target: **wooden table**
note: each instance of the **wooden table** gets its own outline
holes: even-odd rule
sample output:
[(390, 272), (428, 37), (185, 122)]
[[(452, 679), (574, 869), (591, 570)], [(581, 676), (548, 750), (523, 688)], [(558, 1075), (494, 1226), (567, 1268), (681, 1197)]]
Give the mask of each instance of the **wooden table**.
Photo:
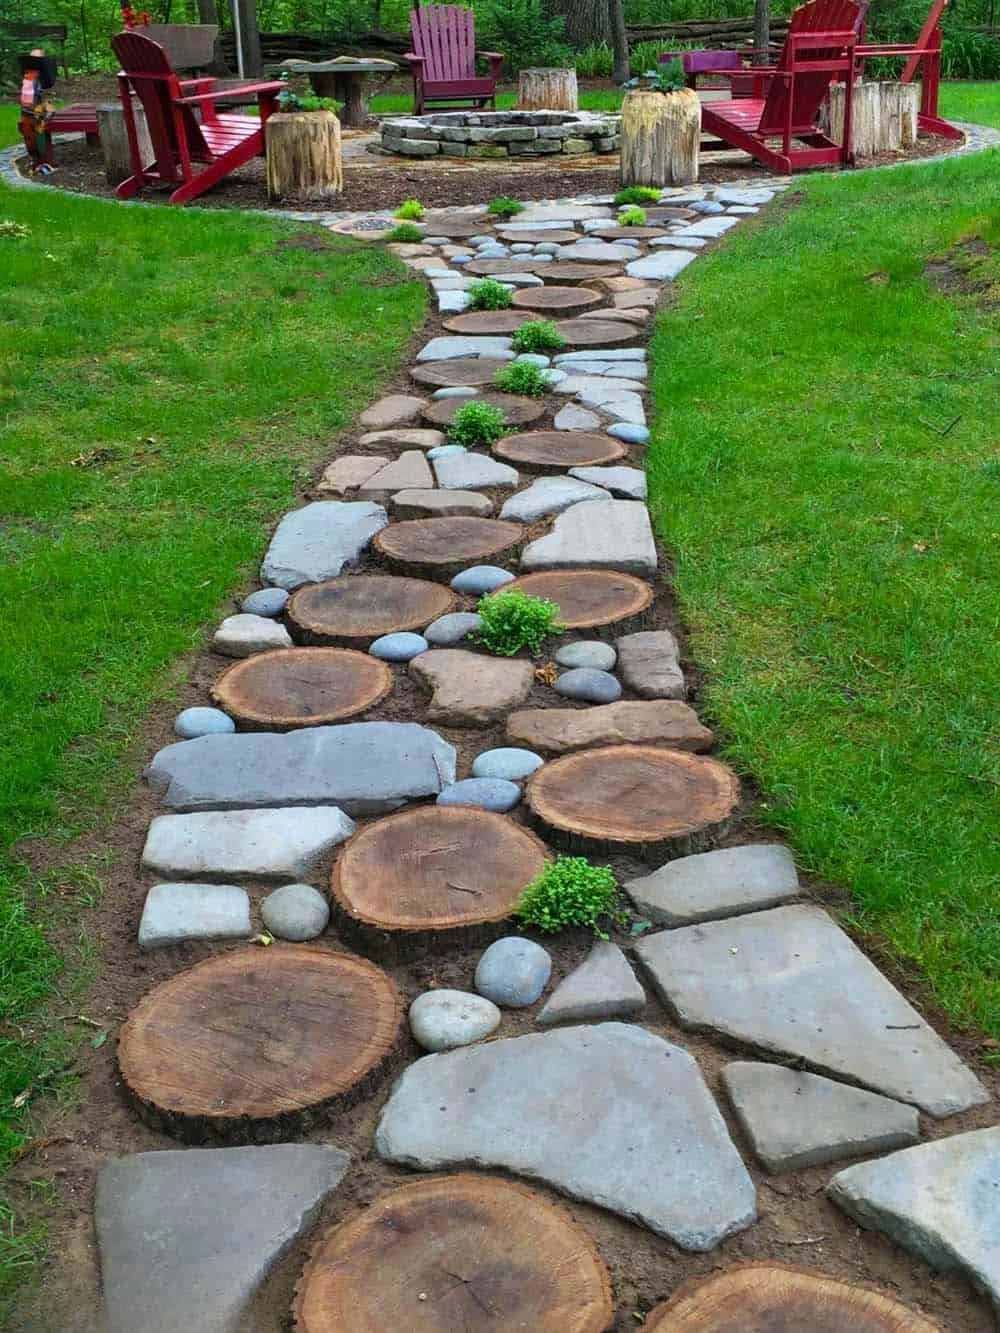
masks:
[(367, 77), (382, 75), (384, 79), (397, 72), (398, 66), (390, 60), (338, 58), (319, 62), (293, 60), (285, 61), (282, 67), (290, 72), (307, 74), (314, 92), (319, 96), (333, 98), (344, 104), (340, 117), (342, 125), (349, 127), (363, 127), (366, 123), (368, 115), (365, 81)]

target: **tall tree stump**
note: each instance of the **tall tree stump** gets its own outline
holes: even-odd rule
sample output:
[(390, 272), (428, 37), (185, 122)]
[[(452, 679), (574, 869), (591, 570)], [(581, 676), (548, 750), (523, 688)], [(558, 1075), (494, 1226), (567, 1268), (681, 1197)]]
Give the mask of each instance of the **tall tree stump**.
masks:
[(641, 185), (656, 186), (693, 183), (698, 180), (701, 127), (701, 106), (696, 92), (688, 88), (665, 94), (642, 89), (628, 93), (622, 105), (620, 176), (623, 186)]
[[(118, 103), (97, 104), (96, 111), (99, 140), (104, 159), (107, 184), (118, 185), (133, 174), (129, 143), (122, 104)], [(145, 112), (134, 99), (133, 105), (139, 149), (143, 164), (150, 165), (155, 158), (147, 126)]]
[(517, 109), (521, 111), (551, 110), (573, 112), (578, 111), (578, 89), (576, 72), (573, 68), (537, 67), (520, 70)]
[[(856, 157), (866, 158), (887, 152), (905, 151), (916, 143), (920, 93), (919, 84), (886, 81), (855, 83), (853, 92), (851, 138)], [(835, 143), (843, 143), (846, 88), (844, 84), (832, 84), (830, 90), (829, 102), (823, 113), (826, 132)]]
[(332, 112), (322, 111), (278, 113), (269, 118), (266, 127), (267, 191), (270, 198), (287, 198), (305, 200), (323, 200), (343, 192), (340, 122)]

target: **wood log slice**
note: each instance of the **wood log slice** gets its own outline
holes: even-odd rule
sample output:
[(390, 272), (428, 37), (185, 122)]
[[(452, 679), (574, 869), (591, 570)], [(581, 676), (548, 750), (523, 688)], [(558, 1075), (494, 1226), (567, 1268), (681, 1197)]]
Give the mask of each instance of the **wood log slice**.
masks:
[(623, 265), (619, 263), (581, 261), (571, 260), (554, 260), (547, 264), (540, 264), (535, 272), (542, 277), (545, 283), (578, 284), (584, 285), (597, 279), (620, 275), (624, 272)]
[(462, 335), (501, 335), (512, 333), (533, 316), (520, 310), (509, 309), (496, 311), (484, 310), (471, 311), (453, 317), (444, 321), (444, 328), (451, 332)]
[(528, 780), (524, 800), (538, 824), (557, 844), (571, 849), (609, 854), (626, 849), (638, 853), (653, 864), (706, 849), (725, 833), (737, 808), (740, 794), (738, 777), (720, 762), (679, 751), (627, 744), (573, 753), (548, 762)]
[[(571, 228), (565, 229), (540, 229), (536, 231), (518, 231), (504, 228), (501, 224), (498, 233), (501, 240), (513, 243), (542, 244), (551, 243), (559, 245), (572, 243), (581, 239), (581, 234)], [(516, 216), (512, 221), (516, 223)]]
[(541, 261), (529, 254), (506, 257), (475, 259), (462, 266), (462, 273), (474, 276), (500, 276), (513, 273), (523, 273), (544, 275), (541, 271), (551, 268), (555, 261)]
[(566, 630), (598, 634), (602, 631), (617, 636), (649, 628), (654, 596), (652, 586), (637, 577), (616, 571), (579, 569), (542, 571), (522, 576), (503, 586), (509, 590), (517, 589), (531, 596), (555, 602), (560, 607), (559, 622)]
[(575, 68), (545, 67), (521, 68), (519, 75), (517, 110), (525, 111), (550, 110), (576, 112), (578, 108), (578, 82)]
[[(614, 319), (613, 312), (609, 311), (607, 320), (595, 318), (561, 320), (556, 326), (570, 347), (620, 347), (628, 345), (641, 345), (645, 340), (645, 329), (629, 323)], [(636, 390), (641, 394), (644, 387), (640, 385)]]
[(448, 580), (470, 565), (487, 562), (492, 563), (503, 557), (510, 556), (527, 540), (524, 525), (500, 520), (471, 517), (443, 517), (396, 522), (381, 530), (373, 540), (374, 549), (394, 569), (402, 573)]
[(187, 1141), (268, 1142), (287, 1138), (318, 1120), (327, 1108), (350, 1105), (371, 1090), (390, 1061), (401, 1034), (403, 1000), (390, 978), (369, 960), (310, 945), (275, 944), (269, 948), (240, 949), (214, 957), (163, 982), (145, 995), (126, 1020), (119, 1039), (118, 1059), (122, 1080), (144, 1120)]
[(464, 357), (414, 365), (410, 369), (411, 378), (419, 383), (435, 387), (479, 386), (492, 383), (497, 372), (509, 365), (509, 361), (493, 358)]
[(491, 220), (483, 217), (471, 221), (467, 215), (429, 212), (421, 220), (426, 236), (446, 236), (452, 239), (461, 239), (486, 233), (492, 224)]
[(414, 808), (367, 825), (343, 846), (332, 873), (331, 892), (341, 935), (383, 959), (401, 961), (439, 946), (487, 942), (502, 933), (525, 888), (539, 875), (547, 859), (547, 850), (535, 835), (504, 816), (477, 807), (432, 805)]
[(531, 472), (548, 473), (561, 473), (572, 467), (593, 466), (616, 462), (627, 454), (627, 447), (612, 437), (595, 432), (550, 430), (526, 432), (503, 437), (493, 445), (492, 452), (496, 457)]
[(608, 1273), (589, 1235), (561, 1208), (522, 1184), (474, 1172), (412, 1181), (383, 1196), (353, 1220), (332, 1228), (320, 1238), (298, 1284), (294, 1309), (296, 1333), (346, 1333), (349, 1329), (373, 1333), (512, 1333), (601, 1333), (611, 1325), (614, 1309)]
[(667, 235), (665, 229), (654, 226), (625, 226), (617, 225), (592, 234), (593, 238), (612, 242), (621, 239), (647, 240)]
[(514, 292), (512, 298), (515, 308), (544, 312), (557, 311), (571, 311), (587, 309), (607, 300), (606, 295), (588, 288), (582, 287), (550, 285), (537, 288), (520, 289)]
[(386, 663), (361, 652), (331, 647), (295, 647), (259, 653), (236, 663), (222, 675), (211, 689), (212, 701), (248, 730), (283, 730), (328, 724), (366, 712), (393, 691), (393, 675)]
[(743, 1333), (774, 1333), (778, 1329), (800, 1330), (804, 1333), (941, 1333), (940, 1327), (875, 1290), (849, 1285), (821, 1274), (774, 1263), (748, 1263), (709, 1279), (685, 1283), (672, 1298), (650, 1312), (643, 1327), (651, 1333), (728, 1333), (737, 1328)]
[(458, 600), (449, 590), (433, 582), (382, 575), (360, 575), (340, 576), (320, 583), (304, 585), (292, 595), (285, 609), (294, 638), (309, 644), (341, 644), (364, 649), (375, 639), (387, 633), (421, 630), (437, 618), (454, 610)]
[(544, 400), (496, 392), (479, 393), (473, 398), (446, 398), (432, 403), (422, 410), (422, 417), (425, 422), (435, 425), (448, 425), (461, 408), (471, 402), (490, 404), (502, 409), (507, 425), (524, 425), (536, 420), (548, 411)]

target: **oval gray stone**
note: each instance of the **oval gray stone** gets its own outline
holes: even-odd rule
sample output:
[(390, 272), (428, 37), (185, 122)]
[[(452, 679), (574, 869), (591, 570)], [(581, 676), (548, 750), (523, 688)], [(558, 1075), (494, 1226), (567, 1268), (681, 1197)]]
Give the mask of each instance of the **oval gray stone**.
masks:
[(432, 396), (435, 400), (472, 397), (477, 396), (479, 392), (477, 387), (460, 385), (458, 386), (447, 386), (435, 390)]
[(550, 357), (540, 353), (521, 353), (515, 359), (516, 362), (535, 365), (541, 368), (547, 368), (550, 364)]
[(608, 434), (626, 443), (640, 445), (648, 444), (650, 433), (647, 427), (635, 423), (621, 422), (610, 426), (607, 430)]
[(476, 991), (502, 1007), (523, 1008), (534, 1004), (542, 993), (550, 977), (552, 965), (551, 958), (547, 951), (535, 942), (523, 937), (511, 936), (499, 940), (488, 947), (479, 960), (475, 974)]
[(326, 899), (318, 890), (308, 884), (290, 884), (281, 887), (270, 894), (262, 901), (261, 910), (262, 919), (267, 929), (274, 935), (285, 940), (301, 942), (316, 938), (324, 931), (329, 921), (330, 909)]
[(400, 631), (381, 636), (370, 645), (368, 653), (383, 660), (395, 662), (407, 662), (429, 649), (429, 642), (421, 635), (410, 632)]
[(554, 687), (556, 692), (565, 697), (596, 703), (611, 703), (620, 698), (622, 692), (621, 685), (615, 677), (606, 671), (585, 667), (569, 670), (559, 677)]
[(427, 1051), (438, 1052), (468, 1045), (481, 1040), (492, 1033), (500, 1024), (502, 1015), (498, 1007), (488, 999), (472, 993), (443, 988), (422, 993), (410, 1006), (409, 1021), (412, 1034), (417, 1043)]
[(190, 707), (178, 714), (174, 723), (174, 733), (183, 739), (192, 739), (206, 735), (231, 733), (235, 731), (235, 721), (225, 713), (218, 709), (207, 707)]
[(501, 747), (480, 753), (474, 760), (471, 771), (474, 778), (484, 778), (503, 779), (512, 783), (522, 781), (544, 764), (543, 758), (529, 749), (514, 747)]
[(491, 592), (512, 581), (516, 577), (513, 573), (495, 566), (479, 565), (463, 570), (451, 580), (450, 586), (454, 591), (471, 596), (480, 596)]
[(455, 783), (441, 791), (436, 800), (437, 805), (470, 805), (504, 814), (518, 804), (521, 798), (521, 790), (516, 783), (498, 778), (484, 777), (473, 777)]
[(427, 452), (426, 457), (430, 460), (467, 452), (466, 446), (452, 445), (448, 444), (434, 447)]
[(241, 610), (245, 613), (265, 617), (275, 618), (282, 613), (289, 598), (289, 594), (287, 590), (275, 587), (258, 589), (244, 599), (241, 605)]
[(582, 640), (567, 644), (557, 650), (554, 659), (557, 664), (569, 668), (592, 669), (609, 673), (615, 667), (617, 656), (615, 649), (610, 645), (601, 641)]
[(458, 612), (444, 615), (433, 622), (425, 629), (424, 636), (428, 643), (439, 646), (450, 646), (461, 642), (470, 634), (478, 630), (481, 624), (481, 618), (478, 614), (469, 612)]

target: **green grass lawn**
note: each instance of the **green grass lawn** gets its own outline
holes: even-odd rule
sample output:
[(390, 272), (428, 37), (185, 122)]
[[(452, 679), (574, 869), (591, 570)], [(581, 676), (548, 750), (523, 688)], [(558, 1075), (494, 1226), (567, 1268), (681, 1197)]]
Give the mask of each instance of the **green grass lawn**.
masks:
[(19, 118), (18, 108), (12, 105), (0, 105), (0, 149), (14, 144), (20, 141), (21, 136), (17, 128), (17, 122)]
[[(656, 424), (649, 458), (651, 501), (658, 527), (676, 559), (676, 585), (695, 655), (707, 674), (703, 705), (722, 733), (730, 760), (761, 784), (761, 819), (789, 837), (804, 867), (853, 891), (856, 922), (918, 968), (949, 1015), (1000, 1038), (1000, 562), (1000, 329), (996, 317), (1000, 275), (997, 251), (969, 258), (980, 295), (941, 294), (925, 278), (925, 264), (970, 238), (1000, 245), (1000, 153), (965, 160), (800, 181), (772, 218), (741, 230), (684, 275), (677, 304), (660, 319), (654, 345)], [(1000, 89), (971, 85), (945, 89), (945, 114), (1000, 124)]]

